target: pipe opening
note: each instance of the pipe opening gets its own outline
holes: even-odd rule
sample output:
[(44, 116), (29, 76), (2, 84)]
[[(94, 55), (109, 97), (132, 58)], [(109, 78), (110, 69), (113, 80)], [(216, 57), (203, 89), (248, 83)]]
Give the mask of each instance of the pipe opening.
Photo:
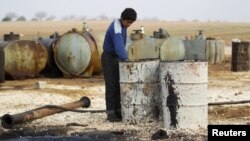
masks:
[(88, 108), (91, 104), (91, 102), (89, 98), (87, 97), (83, 97), (79, 100), (83, 102), (83, 106), (81, 107), (85, 108)]
[(1, 119), (2, 126), (5, 128), (9, 129), (13, 127), (13, 119), (11, 115), (7, 114), (5, 114)]

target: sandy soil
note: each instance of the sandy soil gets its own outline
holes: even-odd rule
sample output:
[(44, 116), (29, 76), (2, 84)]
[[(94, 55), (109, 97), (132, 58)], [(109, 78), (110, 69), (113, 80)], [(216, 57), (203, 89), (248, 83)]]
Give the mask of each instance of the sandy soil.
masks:
[[(43, 140), (51, 138), (57, 139), (62, 136), (65, 139), (70, 136), (72, 140), (88, 139), (121, 140), (150, 140), (152, 135), (160, 129), (166, 131), (168, 136), (169, 137), (163, 140), (184, 140), (188, 141), (195, 140), (202, 141), (207, 140), (207, 129), (191, 130), (176, 130), (164, 129), (161, 124), (154, 122), (142, 125), (132, 125), (121, 123), (110, 123), (106, 121), (106, 114), (102, 112), (98, 113), (93, 113), (87, 112), (83, 113), (71, 112), (63, 112), (20, 124), (15, 125), (12, 129), (5, 129), (0, 124), (0, 139), (11, 139), (22, 140), (22, 138), (37, 139), (43, 135)], [(104, 91), (104, 81), (102, 75), (91, 78), (54, 78), (52, 79), (43, 77), (26, 79), (24, 80), (8, 80), (4, 83), (0, 84), (0, 116), (7, 114), (15, 114), (27, 111), (46, 105), (59, 105), (79, 100), (81, 97), (85, 96), (89, 97), (91, 101), (91, 106), (87, 109), (94, 110), (105, 110)], [(230, 57), (227, 57), (222, 64), (214, 65), (209, 65), (208, 84), (208, 102), (211, 103), (208, 112), (208, 124), (250, 124), (250, 103), (219, 105), (211, 105), (217, 102), (239, 101), (250, 100), (250, 72), (230, 72), (231, 62)], [(47, 83), (41, 88), (37, 87), (38, 82), (42, 82)]]

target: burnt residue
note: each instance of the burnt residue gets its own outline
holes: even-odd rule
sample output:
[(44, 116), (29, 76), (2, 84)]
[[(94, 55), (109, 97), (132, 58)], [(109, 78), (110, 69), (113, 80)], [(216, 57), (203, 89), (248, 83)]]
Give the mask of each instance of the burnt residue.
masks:
[(159, 111), (161, 111), (161, 107), (158, 105), (153, 105), (153, 109), (152, 107), (153, 111), (152, 109), (153, 118), (156, 118), (154, 119), (159, 120), (161, 112)]
[[(98, 129), (89, 127), (90, 128), (81, 128), (84, 130), (77, 130), (71, 127), (72, 126), (59, 125), (55, 126), (51, 125), (36, 125), (32, 126), (29, 124), (26, 125), (17, 127), (12, 130), (2, 131), (4, 130), (0, 129), (0, 140), (17, 141), (35, 141), (33, 140), (40, 141), (61, 141), (59, 140), (68, 141), (81, 141), (85, 140), (90, 141), (101, 141), (114, 140), (125, 141), (130, 140), (135, 141), (139, 141), (138, 136), (137, 137), (138, 131), (136, 130), (114, 130), (116, 131), (110, 130), (103, 130), (99, 131)], [(82, 127), (77, 127), (80, 128)]]
[(170, 73), (168, 72), (165, 78), (164, 77), (167, 86), (168, 88), (168, 92), (169, 94), (167, 98), (166, 105), (169, 108), (171, 120), (171, 124), (169, 124), (175, 128), (177, 127), (178, 122), (176, 118), (178, 113), (178, 111), (177, 111), (179, 107), (178, 102), (178, 97), (179, 93), (177, 92), (173, 86), (175, 83)]
[(132, 70), (133, 64), (128, 64), (126, 65), (127, 69), (128, 71), (129, 69), (129, 73), (132, 74), (133, 74)]

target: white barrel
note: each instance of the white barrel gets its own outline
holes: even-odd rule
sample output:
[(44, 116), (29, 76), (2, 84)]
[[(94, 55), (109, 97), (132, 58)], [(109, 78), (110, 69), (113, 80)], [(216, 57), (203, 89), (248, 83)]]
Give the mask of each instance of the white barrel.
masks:
[(203, 128), (207, 128), (208, 116), (208, 109), (207, 96), (208, 92), (207, 88), (208, 76), (208, 66), (207, 62), (160, 62), (160, 71), (161, 91), (162, 102), (163, 112), (163, 118), (164, 128), (185, 128), (194, 129)]
[(159, 84), (158, 74), (159, 60), (145, 60), (141, 61), (137, 61), (119, 62), (120, 79), (121, 99), (121, 105), (123, 121), (125, 123), (136, 124), (149, 122), (155, 120), (159, 117), (159, 105), (162, 105), (159, 102), (160, 85)]

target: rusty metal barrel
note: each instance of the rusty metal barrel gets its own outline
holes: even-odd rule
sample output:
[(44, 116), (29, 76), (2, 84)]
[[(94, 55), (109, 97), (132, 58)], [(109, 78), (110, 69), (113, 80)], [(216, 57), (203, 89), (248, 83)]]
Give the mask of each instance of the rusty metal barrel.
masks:
[(150, 59), (146, 60), (133, 61), (121, 62), (119, 64), (120, 81), (121, 99), (122, 119), (124, 123), (137, 124), (143, 124), (154, 121), (158, 120), (160, 112), (159, 103), (158, 104), (159, 93), (158, 72), (159, 60), (155, 59), (149, 60)]
[(244, 42), (232, 42), (232, 57), (231, 66), (231, 70), (236, 72), (245, 71), (249, 71), (250, 69), (250, 42), (246, 42), (242, 41)]
[(64, 34), (56, 41), (53, 49), (55, 62), (60, 70), (63, 72), (64, 76), (73, 76), (90, 77), (94, 74), (98, 74), (102, 71), (100, 59), (97, 47), (97, 44), (96, 44), (93, 36), (88, 32), (84, 32), (82, 33), (75, 30), (73, 30)]
[(207, 88), (208, 78), (208, 62), (180, 61), (175, 61), (171, 62), (161, 61), (160, 64), (160, 74), (161, 92), (163, 112), (163, 118), (164, 128), (171, 128), (176, 129), (183, 128), (190, 129), (207, 128), (208, 118), (208, 105), (207, 98), (208, 92)]
[(40, 43), (36, 41), (30, 40), (15, 40), (11, 41), (4, 41), (0, 42), (0, 48), (4, 48), (3, 49), (5, 53), (5, 67), (4, 65), (6, 75), (10, 75), (13, 79), (24, 79), (28, 77), (33, 77), (37, 76), (40, 72), (46, 65), (48, 58), (47, 51), (44, 46)]
[(3, 127), (9, 129), (13, 127), (14, 125), (30, 121), (47, 116), (57, 113), (58, 113), (70, 110), (81, 107), (89, 107), (91, 102), (90, 103), (90, 99), (87, 97), (83, 97), (79, 100), (71, 103), (62, 104), (64, 105), (54, 106), (44, 106), (36, 109), (21, 113), (13, 115), (7, 114), (3, 115), (1, 119), (1, 123)]

